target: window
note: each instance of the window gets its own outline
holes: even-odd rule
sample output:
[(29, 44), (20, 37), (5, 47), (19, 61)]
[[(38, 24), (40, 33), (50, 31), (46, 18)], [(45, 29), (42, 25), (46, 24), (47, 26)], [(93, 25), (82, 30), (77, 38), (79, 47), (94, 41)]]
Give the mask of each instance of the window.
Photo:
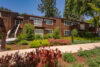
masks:
[(30, 17), (30, 20), (35, 20), (35, 18), (34, 17)]
[(64, 21), (64, 25), (69, 26), (71, 25), (71, 22), (66, 20)]
[(20, 20), (15, 20), (15, 25), (17, 25), (23, 22)]
[(67, 36), (71, 35), (71, 31), (69, 30), (65, 30), (64, 33), (65, 36)]
[(34, 20), (34, 26), (42, 26), (42, 21), (40, 20)]
[(51, 29), (47, 29), (48, 33), (52, 34), (53, 32), (53, 30)]
[(46, 20), (46, 24), (49, 25), (53, 25), (53, 20)]
[(2, 16), (0, 11), (0, 18)]
[(84, 24), (80, 24), (80, 30), (85, 30), (85, 25)]

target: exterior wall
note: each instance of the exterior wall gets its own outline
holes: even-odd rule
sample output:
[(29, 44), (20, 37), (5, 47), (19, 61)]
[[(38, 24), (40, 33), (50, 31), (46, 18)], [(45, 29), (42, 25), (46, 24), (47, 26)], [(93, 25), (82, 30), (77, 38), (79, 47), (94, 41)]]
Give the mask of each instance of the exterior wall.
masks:
[[(90, 28), (88, 23), (87, 23), (76, 21), (74, 21), (79, 23), (79, 24), (68, 26), (67, 27), (64, 23), (65, 19), (61, 18), (51, 18), (41, 17), (29, 15), (23, 15), (23, 18), (18, 17), (20, 18), (17, 17), (19, 16), (18, 13), (13, 12), (1, 11), (0, 11), (2, 14), (2, 16), (4, 19), (5, 24), (6, 28), (7, 31), (13, 28), (14, 24), (15, 24), (15, 20), (19, 20), (23, 21), (20, 25), (20, 27), (18, 33), (18, 34), (21, 33), (22, 30), (24, 26), (24, 24), (29, 22), (30, 23), (34, 25), (34, 21), (30, 20), (30, 17), (39, 18), (43, 20), (42, 22), (42, 26), (35, 26), (35, 29), (43, 29), (44, 30), (44, 34), (47, 34), (49, 32), (46, 30), (53, 30), (53, 32), (55, 28), (58, 27), (59, 27), (59, 30), (62, 36), (66, 36), (68, 35), (64, 35), (64, 31), (66, 30), (70, 31), (75, 28), (76, 29), (78, 29), (78, 31), (90, 31), (95, 32), (96, 31), (93, 27), (93, 29)], [(52, 20), (53, 21), (53, 25), (47, 25), (45, 20), (47, 20), (45, 19)], [(84, 24), (85, 25), (85, 29), (84, 30), (80, 30), (80, 24)], [(69, 22), (73, 23), (75, 22), (71, 21)]]

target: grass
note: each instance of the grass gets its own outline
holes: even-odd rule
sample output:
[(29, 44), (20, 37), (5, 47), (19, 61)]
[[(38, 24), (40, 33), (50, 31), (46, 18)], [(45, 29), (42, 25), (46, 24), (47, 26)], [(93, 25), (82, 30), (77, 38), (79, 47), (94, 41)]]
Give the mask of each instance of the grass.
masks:
[(78, 56), (85, 57), (91, 57), (95, 55), (96, 56), (100, 55), (100, 48), (96, 48), (91, 50), (80, 51), (78, 52)]
[[(82, 44), (89, 43), (93, 43), (100, 42), (100, 37), (94, 37), (90, 38), (80, 37), (74, 37), (74, 42), (70, 44)], [(71, 36), (69, 37), (62, 37), (63, 39), (67, 39), (71, 40)]]

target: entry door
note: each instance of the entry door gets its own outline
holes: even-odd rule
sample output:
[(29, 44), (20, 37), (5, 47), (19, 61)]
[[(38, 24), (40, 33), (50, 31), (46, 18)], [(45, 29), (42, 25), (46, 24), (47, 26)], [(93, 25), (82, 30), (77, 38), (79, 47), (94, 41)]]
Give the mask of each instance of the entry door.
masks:
[(42, 29), (36, 29), (34, 30), (35, 34), (39, 34), (43, 36), (44, 32), (44, 30)]

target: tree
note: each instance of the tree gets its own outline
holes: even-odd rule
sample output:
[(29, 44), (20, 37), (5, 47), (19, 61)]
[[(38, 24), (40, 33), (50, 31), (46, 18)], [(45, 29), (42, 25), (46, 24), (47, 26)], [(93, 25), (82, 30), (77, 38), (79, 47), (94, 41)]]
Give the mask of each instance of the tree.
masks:
[(0, 32), (2, 36), (1, 43), (2, 41), (1, 45), (1, 49), (4, 50), (6, 46), (6, 39), (7, 33), (4, 23), (3, 18), (0, 18)]
[(77, 36), (78, 34), (78, 33), (77, 29), (73, 29), (71, 33), (72, 38), (72, 42), (74, 42), (74, 36)]
[(45, 13), (45, 17), (57, 17), (58, 13), (59, 15), (60, 13), (56, 7), (56, 0), (41, 0), (42, 3), (38, 5), (38, 10), (42, 12), (40, 13)]
[[(76, 20), (80, 20), (80, 21), (84, 19), (81, 19), (85, 17), (83, 16), (92, 16), (94, 18), (96, 14), (94, 10), (88, 5), (88, 3), (92, 3), (98, 6), (100, 6), (100, 1), (98, 0), (66, 0), (65, 6), (64, 17), (67, 19)], [(74, 18), (75, 17), (77, 18)]]
[(25, 36), (26, 40), (33, 40), (34, 38), (34, 26), (32, 24), (28, 23), (24, 25), (23, 32), (22, 34), (26, 35), (26, 38)]
[(54, 30), (53, 35), (52, 33), (53, 37), (53, 38), (58, 39), (60, 38), (60, 34), (59, 27), (56, 27)]

